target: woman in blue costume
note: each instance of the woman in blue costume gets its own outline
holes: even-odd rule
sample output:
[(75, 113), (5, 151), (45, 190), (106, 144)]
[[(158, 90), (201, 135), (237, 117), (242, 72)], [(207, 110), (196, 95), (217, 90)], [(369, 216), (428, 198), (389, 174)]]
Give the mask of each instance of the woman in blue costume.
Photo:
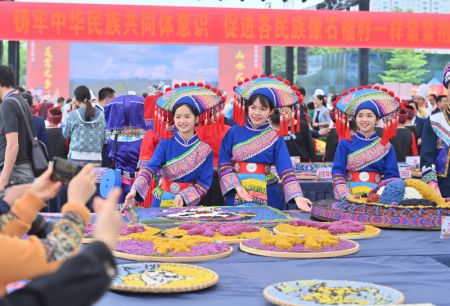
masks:
[[(340, 139), (334, 159), (332, 171), (335, 199), (343, 199), (350, 194), (358, 194), (367, 193), (383, 179), (398, 178), (399, 174), (395, 150), (388, 140), (395, 135), (398, 121), (397, 112), (401, 101), (393, 93), (383, 88), (369, 85), (365, 87), (359, 87), (343, 93), (336, 101), (336, 130)], [(381, 139), (375, 131), (375, 125), (379, 119), (383, 119), (384, 123), (383, 135)], [(356, 122), (357, 130), (351, 138), (349, 124), (353, 118)]]
[[(294, 200), (298, 208), (305, 211), (310, 211), (310, 201), (303, 197), (302, 191), (294, 173), (289, 153), (283, 138), (270, 126), (269, 117), (273, 112), (275, 107), (284, 107), (293, 105), (301, 99), (296, 87), (291, 86), (279, 79), (263, 75), (259, 77), (254, 76), (251, 80), (247, 79), (235, 88), (235, 92), (240, 96), (240, 100), (236, 100), (234, 107), (234, 120), (239, 124), (232, 127), (223, 138), (219, 154), (219, 174), (222, 193), (226, 198), (226, 206), (258, 203), (280, 209), (284, 208), (283, 202), (278, 193), (276, 177), (270, 173), (271, 165), (275, 166), (282, 183), (286, 202)], [(287, 132), (287, 122), (283, 121), (280, 127), (281, 132)]]
[[(210, 117), (221, 107), (222, 97), (208, 85), (190, 83), (192, 84), (183, 84), (160, 95), (157, 101), (157, 114), (155, 120), (155, 132), (163, 138), (157, 147), (150, 161), (141, 170), (125, 200), (125, 207), (132, 205), (135, 201), (142, 202), (150, 188), (152, 182), (159, 170), (161, 177), (159, 185), (152, 191), (154, 198), (152, 202), (152, 207), (172, 207), (193, 206), (198, 204), (211, 185), (213, 170), (213, 160), (211, 148), (205, 143), (200, 141), (195, 131), (195, 125), (201, 122), (212, 122)], [(170, 138), (165, 140), (169, 134), (169, 125), (173, 118), (174, 126), (174, 135)]]
[[(446, 110), (432, 115), (426, 119), (423, 129), (421, 153), (422, 179), (434, 188), (436, 192), (446, 198), (450, 198), (450, 104)], [(443, 84), (448, 90), (448, 96), (450, 99), (450, 91), (449, 87), (450, 81), (450, 63), (447, 63), (444, 72)]]
[[(122, 193), (121, 198), (121, 202), (123, 202), (125, 195), (129, 192), (134, 181), (137, 175), (137, 166), (140, 148), (145, 132), (145, 124), (143, 115), (144, 109), (144, 98), (134, 95), (122, 95), (112, 99), (105, 105), (104, 110), (106, 124), (106, 128), (108, 136), (108, 159), (107, 163), (112, 168), (120, 172)], [(109, 177), (104, 178), (109, 180)]]

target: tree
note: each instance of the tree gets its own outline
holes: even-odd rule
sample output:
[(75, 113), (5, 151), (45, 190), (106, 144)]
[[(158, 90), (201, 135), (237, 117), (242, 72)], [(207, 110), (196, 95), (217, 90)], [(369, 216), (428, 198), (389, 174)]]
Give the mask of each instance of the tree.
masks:
[[(26, 84), (27, 62), (27, 43), (25, 42), (20, 42), (19, 52), (20, 60), (20, 77), (19, 84), (17, 85), (24, 86), (26, 89)], [(3, 56), (2, 61), (0, 61), (3, 65), (7, 65), (9, 64), (8, 59), (8, 45), (7, 41), (3, 41)]]
[(335, 53), (341, 52), (344, 50), (350, 51), (351, 50), (355, 50), (357, 49), (353, 49), (347, 48), (348, 49), (329, 47), (312, 47), (308, 48), (308, 54), (311, 55), (319, 55)]
[(421, 68), (428, 64), (427, 60), (425, 58), (425, 52), (417, 52), (411, 49), (396, 49), (392, 51), (392, 57), (388, 60), (388, 64), (389, 70), (386, 70), (384, 74), (381, 75), (383, 82), (393, 82), (406, 83), (421, 84), (423, 81), (423, 76), (429, 71)]
[(1, 61), (3, 65), (7, 65), (8, 59), (8, 45), (7, 41), (2, 41), (3, 45), (3, 51), (1, 55), (2, 57)]
[(20, 44), (19, 52), (20, 56), (20, 85), (25, 87), (26, 88), (27, 64), (27, 43), (22, 41)]
[[(276, 75), (277, 77), (281, 77), (285, 78), (286, 74), (285, 64), (286, 62), (285, 47), (276, 46), (272, 46), (272, 74)], [(296, 74), (297, 73), (294, 73), (294, 78)]]

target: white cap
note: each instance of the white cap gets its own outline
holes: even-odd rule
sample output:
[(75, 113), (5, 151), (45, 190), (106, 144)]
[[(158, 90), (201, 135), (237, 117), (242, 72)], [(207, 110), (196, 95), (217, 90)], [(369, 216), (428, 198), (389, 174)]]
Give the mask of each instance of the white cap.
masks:
[(423, 97), (421, 98), (426, 99), (428, 94), (428, 85), (424, 84), (420, 85), (417, 91), (416, 96)]
[(314, 93), (314, 96), (322, 95), (323, 97), (325, 94), (325, 93), (323, 89), (316, 89)]

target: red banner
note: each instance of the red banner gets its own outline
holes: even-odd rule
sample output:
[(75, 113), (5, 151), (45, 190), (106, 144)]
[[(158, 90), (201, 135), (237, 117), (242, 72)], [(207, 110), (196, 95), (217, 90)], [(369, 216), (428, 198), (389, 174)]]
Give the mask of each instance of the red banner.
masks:
[(219, 87), (227, 92), (228, 96), (233, 96), (233, 88), (239, 81), (243, 81), (245, 77), (250, 77), (255, 74), (259, 76), (262, 72), (262, 51), (260, 46), (239, 46), (221, 45), (219, 48)]
[(0, 2), (0, 38), (8, 40), (63, 40), (78, 41), (145, 42), (201, 44), (229, 44), (303, 46), (315, 46), (399, 48), (437, 48), (450, 49), (450, 14), (382, 13), (344, 11), (312, 10), (230, 9), (214, 8), (105, 5), (46, 3)]
[(49, 95), (54, 102), (60, 96), (69, 97), (69, 42), (47, 41), (43, 42), (37, 41), (29, 41), (27, 50), (28, 54), (27, 65), (27, 87), (35, 93), (44, 96)]

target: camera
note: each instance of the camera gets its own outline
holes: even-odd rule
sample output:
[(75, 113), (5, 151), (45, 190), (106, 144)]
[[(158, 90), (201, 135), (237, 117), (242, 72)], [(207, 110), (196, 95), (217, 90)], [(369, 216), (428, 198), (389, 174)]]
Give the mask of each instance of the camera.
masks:
[(63, 185), (68, 185), (72, 178), (78, 174), (82, 168), (83, 167), (79, 165), (62, 158), (56, 157), (55, 157), (53, 161), (53, 171), (51, 176), (51, 180), (54, 181), (61, 181)]

